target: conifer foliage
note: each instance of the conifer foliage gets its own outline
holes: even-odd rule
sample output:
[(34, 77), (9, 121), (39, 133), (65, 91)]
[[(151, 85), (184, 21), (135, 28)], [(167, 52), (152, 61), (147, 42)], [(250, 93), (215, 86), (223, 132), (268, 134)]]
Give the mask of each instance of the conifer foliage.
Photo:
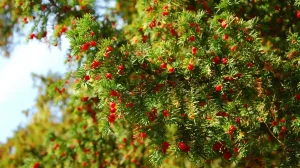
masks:
[[(62, 122), (57, 124), (61, 131), (47, 128), (48, 135), (41, 143), (41, 148), (48, 151), (37, 156), (27, 154), (19, 157), (17, 163), (11, 157), (4, 164), (17, 166), (50, 167), (57, 165), (70, 167), (122, 167), (129, 167), (135, 165), (139, 167), (156, 166), (169, 167), (194, 167), (198, 166), (227, 167), (298, 167), (300, 158), (300, 75), (299, 60), (300, 0), (207, 0), (141, 0), (117, 1), (116, 7), (111, 8), (92, 0), (67, 1), (51, 0), (47, 3), (30, 0), (16, 1), (16, 7), (21, 8), (22, 12), (19, 17), (33, 16), (33, 27), (29, 39), (51, 38), (53, 45), (59, 45), (61, 35), (66, 35), (71, 45), (66, 63), (72, 67), (62, 80), (57, 80), (46, 85), (46, 96), (54, 102), (61, 105), (61, 111), (67, 111), (69, 115), (63, 115)], [(46, 25), (50, 22), (55, 26), (54, 32), (47, 37)], [(99, 9), (106, 10), (108, 14), (102, 15)], [(7, 156), (1, 152), (0, 159)], [(50, 15), (55, 15), (54, 20), (50, 20)], [(121, 17), (124, 23), (120, 26)], [(18, 139), (18, 134), (13, 138)]]

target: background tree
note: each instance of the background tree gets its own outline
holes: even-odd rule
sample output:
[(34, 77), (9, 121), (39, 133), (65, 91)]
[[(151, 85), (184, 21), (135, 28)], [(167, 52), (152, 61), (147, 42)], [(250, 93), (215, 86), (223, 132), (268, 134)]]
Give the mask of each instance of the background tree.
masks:
[[(70, 129), (60, 132), (49, 133), (48, 140), (42, 141), (44, 147), (52, 137), (56, 143), (53, 150), (40, 158), (30, 156), (19, 164), (43, 166), (55, 165), (68, 166), (107, 166), (106, 164), (129, 166), (134, 163), (139, 166), (156, 165), (166, 166), (166, 157), (182, 168), (186, 162), (180, 160), (174, 160), (174, 156), (187, 159), (195, 165), (215, 166), (258, 167), (299, 167), (300, 145), (299, 132), (300, 128), (299, 107), (300, 96), (299, 85), (299, 38), (300, 0), (273, 1), (220, 1), (216, 0), (206, 1), (196, 0), (184, 1), (180, 0), (168, 1), (117, 1), (117, 7), (110, 9), (104, 16), (97, 12), (99, 1), (50, 1), (46, 3), (28, 0), (16, 2), (16, 6), (22, 9), (20, 16), (35, 16), (33, 28), (29, 38), (43, 38), (47, 23), (54, 23), (55, 30), (50, 39), (57, 45), (61, 35), (66, 34), (71, 46), (67, 61), (72, 67), (62, 81), (51, 83), (46, 91), (48, 96), (63, 107), (61, 111), (67, 110), (69, 119), (63, 118), (62, 124), (67, 121)], [(77, 146), (69, 149), (71, 139), (76, 139)], [(120, 17), (125, 22), (121, 29), (117, 25)], [(124, 147), (129, 139), (134, 143), (130, 148)], [(61, 152), (65, 152), (66, 159), (61, 159)], [(130, 162), (123, 159), (127, 157), (133, 157)], [(122, 147), (116, 147), (122, 141)], [(54, 22), (50, 21), (53, 14)], [(77, 156), (73, 162), (75, 152)]]

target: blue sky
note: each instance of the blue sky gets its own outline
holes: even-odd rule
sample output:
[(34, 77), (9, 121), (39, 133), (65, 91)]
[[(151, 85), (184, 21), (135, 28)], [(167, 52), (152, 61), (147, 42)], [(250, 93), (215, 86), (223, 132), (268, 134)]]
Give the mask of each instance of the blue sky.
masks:
[[(34, 40), (24, 44), (16, 46), (11, 54), (11, 58), (7, 59), (0, 55), (0, 143), (6, 141), (7, 137), (11, 137), (13, 135), (13, 131), (17, 129), (19, 125), (23, 125), (29, 122), (31, 118), (26, 118), (22, 111), (30, 109), (34, 107), (35, 99), (38, 94), (37, 88), (33, 88), (33, 83), (31, 75), (32, 72), (45, 75), (50, 71), (53, 72), (59, 72), (63, 73), (66, 72), (67, 67), (64, 63), (66, 51), (69, 47), (68, 39), (63, 39), (61, 51), (58, 47), (51, 47), (49, 51), (48, 44), (38, 42)], [(115, 6), (115, 1), (106, 2), (103, 0), (98, 0), (98, 5), (102, 6), (104, 2), (107, 6), (111, 7)], [(28, 24), (24, 32), (28, 32), (32, 25)], [(123, 24), (122, 20), (118, 20), (118, 28)], [(106, 11), (100, 10), (99, 12), (103, 14)], [(16, 39), (20, 39), (17, 36)]]
[(38, 90), (33, 87), (33, 83), (31, 75), (32, 72), (45, 75), (50, 71), (53, 72), (65, 72), (67, 65), (64, 64), (64, 60), (66, 56), (66, 51), (69, 45), (66, 39), (64, 39), (62, 45), (63, 43), (61, 50), (57, 47), (48, 47), (48, 44), (37, 42), (39, 41), (30, 41), (29, 43), (16, 46), (11, 54), (11, 57), (8, 59), (2, 56), (0, 56), (0, 119), (0, 142), (5, 142), (7, 138), (13, 136), (13, 131), (17, 129), (18, 126), (26, 124), (30, 119), (26, 118), (22, 111), (24, 110), (34, 108), (35, 100), (38, 94)]

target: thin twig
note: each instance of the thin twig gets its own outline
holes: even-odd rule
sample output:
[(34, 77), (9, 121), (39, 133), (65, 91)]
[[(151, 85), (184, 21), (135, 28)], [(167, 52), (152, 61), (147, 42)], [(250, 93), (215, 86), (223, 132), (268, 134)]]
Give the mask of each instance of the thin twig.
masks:
[(286, 148), (286, 147), (283, 142), (280, 141), (273, 133), (265, 122), (263, 122), (266, 126), (273, 137), (285, 148)]

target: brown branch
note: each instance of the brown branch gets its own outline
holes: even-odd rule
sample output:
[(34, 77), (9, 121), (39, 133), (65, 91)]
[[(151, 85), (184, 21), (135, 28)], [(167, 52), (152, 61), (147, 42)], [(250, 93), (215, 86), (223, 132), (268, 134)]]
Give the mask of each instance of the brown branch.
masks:
[(263, 122), (266, 126), (271, 135), (282, 145), (285, 149), (287, 148), (284, 143), (279, 140), (273, 133), (270, 129), (268, 125), (264, 122)]

